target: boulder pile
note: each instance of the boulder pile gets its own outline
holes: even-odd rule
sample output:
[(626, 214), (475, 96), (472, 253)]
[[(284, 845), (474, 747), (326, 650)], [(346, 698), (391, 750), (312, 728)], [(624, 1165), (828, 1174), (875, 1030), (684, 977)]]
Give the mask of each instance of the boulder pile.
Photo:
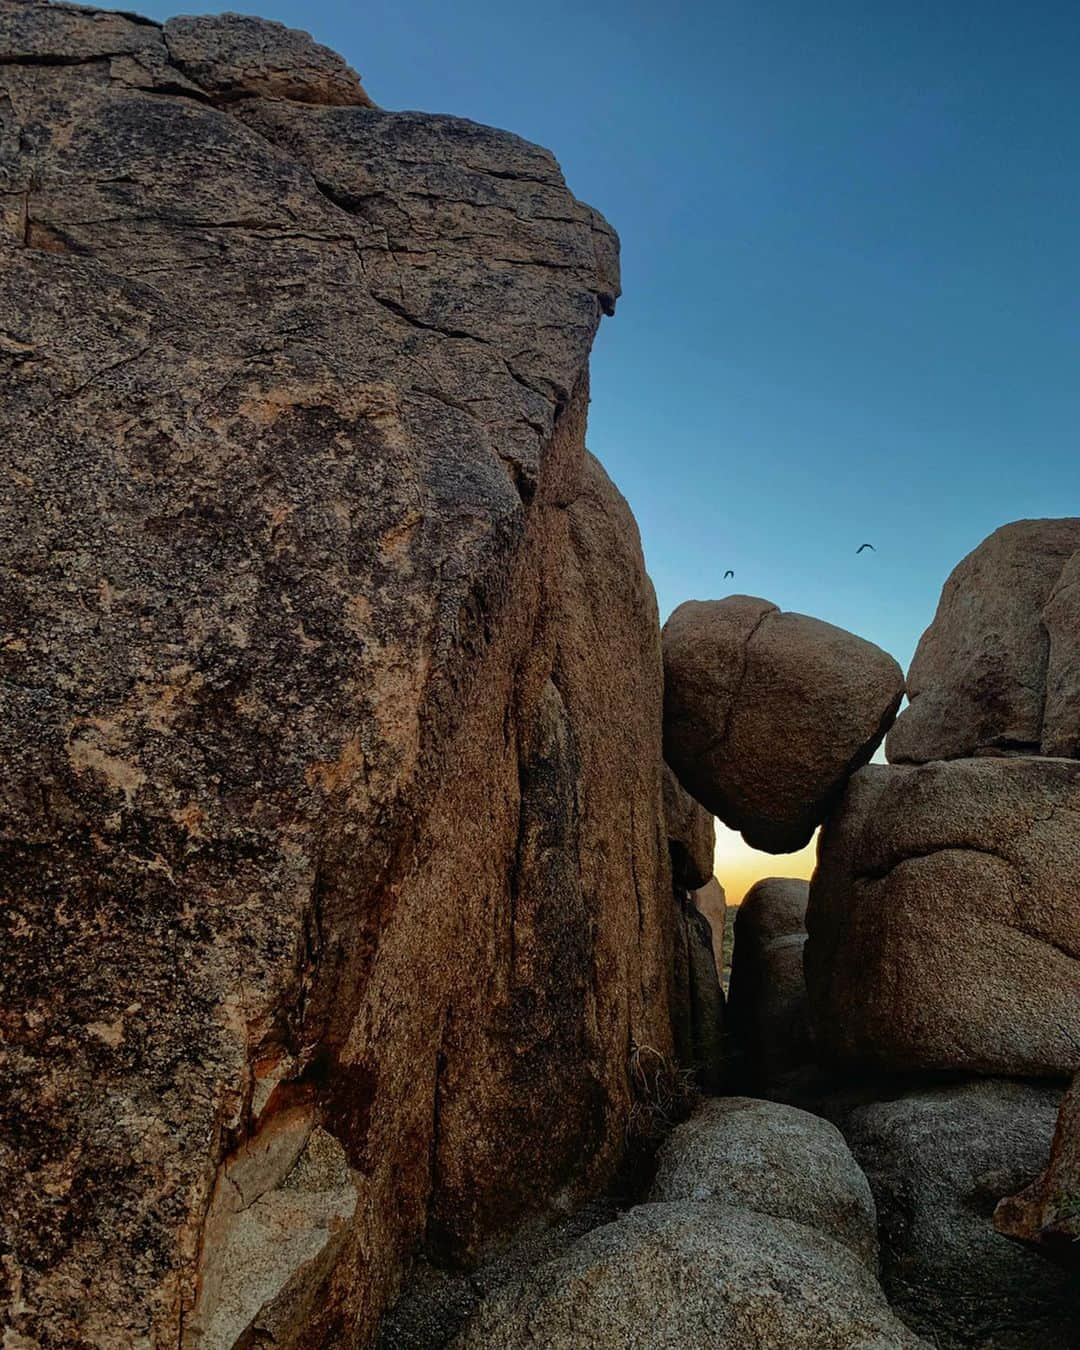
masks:
[[(664, 753), (685, 787), (751, 842), (772, 849), (796, 845), (820, 822), (817, 866), (810, 884), (770, 877), (747, 893), (737, 920), (726, 1026), (734, 1046), (728, 1080), (773, 1100), (802, 1103), (840, 1123), (877, 1202), (882, 1280), (892, 1306), (909, 1326), (938, 1346), (1071, 1347), (1080, 1321), (1080, 1287), (1058, 1266), (1074, 1266), (1080, 1219), (1076, 1088), (1059, 1109), (1065, 1080), (1080, 1067), (1080, 632), (1080, 519), (1018, 522), (1000, 529), (954, 570), (907, 678), (910, 703), (890, 730), (900, 688), (888, 658), (860, 640), (746, 597), (682, 605), (664, 626)], [(715, 1184), (700, 1191), (735, 1204), (731, 1162), (715, 1149)], [(763, 1125), (748, 1144), (733, 1115), (726, 1126), (729, 1147), (766, 1155)], [(769, 1169), (792, 1206), (800, 1190), (774, 1159)], [(866, 763), (885, 731), (888, 764)], [(683, 1200), (686, 1179), (661, 1198)], [(660, 1179), (671, 1171), (661, 1151)]]
[[(1066, 1350), (1080, 1325), (1080, 1087), (1058, 1104), (1080, 1061), (1080, 520), (1024, 521), (1000, 529), (953, 572), (905, 684), (893, 658), (863, 638), (751, 596), (682, 604), (662, 629), (631, 511), (585, 443), (591, 342), (619, 295), (618, 240), (601, 215), (572, 196), (550, 152), (466, 120), (377, 108), (346, 61), (302, 33), (240, 14), (153, 21), (46, 0), (0, 0), (0, 669), (0, 1228), (0, 1338), (6, 1350), (64, 1347), (544, 1347), (892, 1350), (918, 1346)], [(727, 904), (714, 867), (714, 816), (773, 853), (798, 849), (823, 827), (813, 883), (769, 878), (750, 891), (737, 921), (730, 1008), (720, 988)]]
[(861, 769), (823, 832), (807, 916), (806, 972), (814, 1032), (821, 1053), (836, 1064), (890, 1070), (931, 1070), (1061, 1077), (1080, 1066), (1080, 760), (1068, 756), (1080, 737), (1080, 706), (1074, 698), (1078, 664), (1073, 614), (1080, 519), (1017, 522), (995, 532), (957, 567), (946, 583), (936, 617), (918, 647), (909, 678), (910, 704), (890, 732), (886, 749), (892, 764)]
[[(1078, 1284), (1007, 1237), (1068, 1261), (1076, 1227), (1071, 1188), (1077, 1179), (1075, 1107), (1068, 1099), (1053, 1130), (1064, 1079), (1080, 1066), (1080, 758), (1076, 608), (1080, 519), (1017, 522), (995, 532), (955, 569), (945, 586), (936, 617), (920, 643), (908, 679), (909, 703), (885, 741), (889, 763), (858, 770), (823, 829), (808, 904), (805, 973), (815, 1054), (838, 1078), (890, 1097), (847, 1114), (844, 1130), (874, 1189), (881, 1224), (883, 1279), (891, 1301), (908, 1323), (944, 1346), (1063, 1347), (1074, 1345), (1080, 1304)], [(950, 1087), (912, 1075), (979, 1075)]]
[(549, 1348), (707, 1346), (733, 1350), (754, 1346), (790, 1350), (863, 1350), (927, 1346), (890, 1311), (877, 1279), (877, 1243), (874, 1205), (869, 1186), (839, 1132), (825, 1120), (790, 1107), (743, 1097), (710, 1101), (669, 1136), (660, 1153), (657, 1174), (648, 1202), (593, 1230), (561, 1254), (501, 1287), (482, 1304), (453, 1345), (460, 1350), (502, 1350), (531, 1344)]

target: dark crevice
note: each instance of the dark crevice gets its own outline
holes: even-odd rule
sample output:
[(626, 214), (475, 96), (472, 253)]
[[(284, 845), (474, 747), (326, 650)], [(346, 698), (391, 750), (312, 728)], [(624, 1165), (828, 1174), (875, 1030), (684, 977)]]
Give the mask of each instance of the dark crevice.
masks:
[(99, 53), (92, 56), (78, 56), (53, 54), (31, 55), (12, 55), (0, 56), (0, 66), (43, 67), (72, 67), (92, 65), (106, 62), (119, 57), (136, 55), (129, 51)]
[(216, 106), (208, 94), (199, 87), (193, 87), (189, 84), (173, 83), (164, 80), (152, 86), (136, 84), (121, 78), (116, 81), (138, 93), (152, 96), (174, 98), (179, 97), (210, 106)]
[(141, 14), (132, 11), (105, 9), (77, 6), (71, 6), (79, 13), (104, 14), (110, 16), (121, 17), (136, 26), (154, 28), (159, 30), (163, 29), (163, 24)]
[(442, 328), (435, 324), (426, 323), (410, 313), (403, 305), (386, 297), (370, 292), (371, 299), (401, 319), (419, 330), (433, 332), (445, 337), (472, 340), (486, 346), (492, 345), (486, 340), (466, 331)]
[(426, 1246), (431, 1247), (436, 1236), (433, 1212), (438, 1197), (439, 1185), (439, 1151), (442, 1141), (442, 1122), (443, 1100), (448, 1062), (445, 1046), (452, 1015), (448, 1008), (442, 1018), (434, 1062), (432, 1093), (432, 1119), (429, 1146), (429, 1165), (427, 1209), (424, 1225), (424, 1240)]
[(532, 175), (505, 170), (497, 170), (466, 163), (462, 166), (470, 171), (489, 178), (517, 182), (531, 183), (559, 190), (565, 190), (565, 184), (554, 178), (543, 178)]
[(1018, 864), (1007, 857), (991, 849), (975, 845), (955, 844), (945, 844), (928, 849), (910, 852), (880, 868), (876, 868), (857, 873), (852, 877), (853, 883), (877, 881), (883, 879), (898, 867), (905, 863), (934, 856), (941, 853), (952, 852), (963, 852), (979, 854), (990, 857), (1014, 870), (1018, 870)]
[(352, 216), (367, 220), (365, 209), (368, 202), (389, 196), (385, 189), (362, 194), (354, 194), (335, 187), (326, 181), (313, 176), (313, 182), (319, 193), (339, 209)]
[(1074, 961), (1080, 961), (1080, 950), (1068, 946), (1058, 940), (1021, 923), (1013, 923), (1008, 925), (1024, 936), (1036, 941), (1058, 952), (1067, 958)]
[(506, 265), (517, 266), (536, 267), (550, 270), (567, 271), (576, 271), (580, 270), (577, 264), (571, 264), (552, 262), (536, 258), (521, 259), (492, 256), (490, 261)]

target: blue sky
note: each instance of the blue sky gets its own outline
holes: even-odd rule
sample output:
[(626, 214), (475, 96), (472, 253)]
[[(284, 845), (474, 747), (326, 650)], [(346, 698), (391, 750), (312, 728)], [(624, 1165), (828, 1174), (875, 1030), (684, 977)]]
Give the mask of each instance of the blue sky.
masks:
[[(554, 149), (576, 194), (603, 210), (622, 235), (625, 296), (595, 348), (590, 442), (634, 506), (664, 617), (680, 600), (725, 594), (724, 569), (736, 570), (735, 588), (845, 626), (886, 646), (905, 666), (951, 566), (993, 528), (1011, 518), (1080, 513), (1080, 383), (1076, 371), (1080, 334), (1080, 4), (973, 0), (745, 0), (663, 4), (618, 0), (517, 4), (489, 0), (231, 1), (231, 7), (306, 28), (348, 57), (380, 105), (448, 112), (507, 128)], [(143, 11), (162, 19), (178, 7), (151, 2)], [(188, 2), (183, 13), (220, 9)], [(854, 555), (863, 540), (879, 551)]]

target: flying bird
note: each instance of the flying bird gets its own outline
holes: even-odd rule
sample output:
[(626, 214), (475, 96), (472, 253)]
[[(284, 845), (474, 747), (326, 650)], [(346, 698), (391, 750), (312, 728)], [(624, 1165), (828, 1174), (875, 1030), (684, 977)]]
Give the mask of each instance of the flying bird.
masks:
[(729, 569), (724, 572), (724, 579), (727, 579), (729, 577), (734, 578), (734, 570)]
[(859, 555), (863, 550), (869, 549), (872, 551), (876, 551), (875, 546), (869, 543), (862, 543), (856, 551)]

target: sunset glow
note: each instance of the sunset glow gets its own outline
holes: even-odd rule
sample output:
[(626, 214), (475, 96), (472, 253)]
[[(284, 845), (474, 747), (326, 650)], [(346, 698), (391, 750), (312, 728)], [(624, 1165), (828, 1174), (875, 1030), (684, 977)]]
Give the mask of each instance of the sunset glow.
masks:
[(728, 904), (739, 904), (752, 885), (766, 876), (810, 878), (816, 862), (817, 832), (805, 847), (797, 852), (777, 855), (755, 850), (745, 842), (741, 835), (716, 821), (715, 873), (725, 891)]

